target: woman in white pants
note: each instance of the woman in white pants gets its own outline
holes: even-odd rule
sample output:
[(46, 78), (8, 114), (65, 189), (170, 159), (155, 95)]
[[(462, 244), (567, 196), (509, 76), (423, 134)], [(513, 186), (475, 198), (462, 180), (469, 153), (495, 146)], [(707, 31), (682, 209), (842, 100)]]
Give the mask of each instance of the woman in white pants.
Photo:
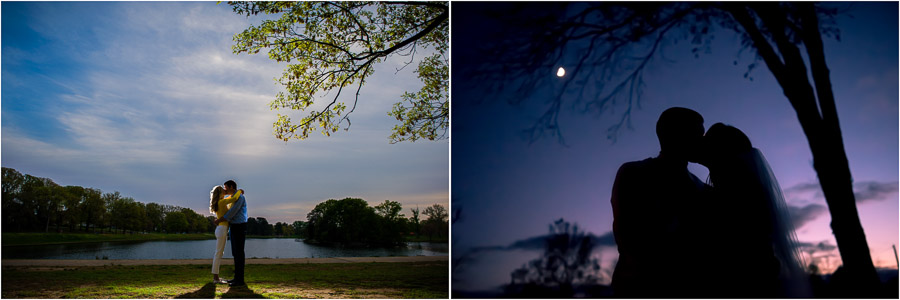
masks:
[[(239, 190), (233, 195), (224, 195), (224, 187), (216, 185), (210, 193), (210, 212), (216, 215), (217, 218), (222, 218), (236, 200), (237, 201), (243, 192), (243, 190)], [(216, 250), (214, 256), (212, 268), (212, 272), (214, 279), (214, 283), (218, 283), (223, 284), (228, 283), (219, 278), (219, 271), (226, 241), (226, 237), (229, 223), (225, 221), (219, 223), (216, 227), (215, 231), (216, 241)]]

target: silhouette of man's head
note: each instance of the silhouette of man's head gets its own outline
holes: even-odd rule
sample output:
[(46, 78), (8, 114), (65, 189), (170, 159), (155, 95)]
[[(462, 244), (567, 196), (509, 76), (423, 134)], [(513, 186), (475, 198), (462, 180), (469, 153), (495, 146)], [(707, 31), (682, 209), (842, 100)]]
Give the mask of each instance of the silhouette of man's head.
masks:
[(666, 110), (661, 114), (656, 127), (656, 132), (659, 140), (662, 153), (669, 157), (680, 160), (692, 161), (696, 161), (697, 150), (704, 133), (703, 118), (700, 114), (693, 110), (681, 107), (673, 107)]

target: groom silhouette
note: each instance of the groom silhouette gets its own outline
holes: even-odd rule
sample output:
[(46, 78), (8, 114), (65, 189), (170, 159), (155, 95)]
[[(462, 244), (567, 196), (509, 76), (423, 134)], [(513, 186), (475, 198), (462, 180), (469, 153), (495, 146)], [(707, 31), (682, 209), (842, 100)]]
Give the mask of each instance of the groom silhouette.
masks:
[(657, 157), (623, 164), (618, 171), (612, 191), (611, 200), (614, 218), (613, 231), (619, 254), (612, 280), (614, 296), (650, 298), (691, 296), (698, 294), (692, 281), (701, 280), (703, 268), (699, 263), (701, 254), (698, 249), (700, 221), (706, 219), (700, 214), (702, 197), (707, 186), (687, 170), (688, 161), (695, 161), (704, 132), (703, 119), (699, 113), (686, 108), (672, 107), (662, 112), (656, 125), (656, 131), (661, 149)]

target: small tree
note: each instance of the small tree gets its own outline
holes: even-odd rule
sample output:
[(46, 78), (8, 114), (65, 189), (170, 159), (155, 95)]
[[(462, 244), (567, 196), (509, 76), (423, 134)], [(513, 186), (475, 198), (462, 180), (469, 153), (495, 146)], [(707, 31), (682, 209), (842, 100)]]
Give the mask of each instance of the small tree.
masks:
[(155, 203), (150, 202), (145, 205), (145, 212), (147, 219), (145, 230), (149, 231), (160, 232), (165, 229), (164, 224), (164, 218), (165, 214), (162, 205)]
[(305, 237), (305, 235), (304, 231), (306, 226), (306, 222), (302, 221), (296, 221), (291, 224), (293, 234), (299, 237)]
[(281, 222), (276, 222), (276, 223), (274, 226), (274, 235), (279, 236), (283, 236), (285, 232), (285, 230), (284, 229), (286, 224), (285, 224)]
[(402, 207), (400, 203), (395, 201), (386, 200), (381, 204), (374, 206), (375, 211), (378, 215), (383, 217), (389, 221), (393, 221), (399, 218), (403, 218), (405, 216), (399, 213), (402, 211)]
[(407, 226), (405, 216), (399, 212), (403, 211), (400, 203), (395, 201), (385, 200), (382, 204), (376, 205), (374, 209), (379, 218), (379, 230), (381, 234), (380, 240), (400, 241), (404, 239), (403, 234)]
[(85, 188), (78, 186), (67, 186), (64, 188), (65, 194), (63, 204), (65, 214), (62, 221), (69, 225), (68, 226), (69, 232), (75, 232), (78, 226), (82, 221), (82, 217), (83, 215), (81, 211), (83, 204), (82, 204), (85, 200)]
[(249, 217), (247, 223), (247, 234), (250, 235), (261, 235), (261, 231), (257, 219), (252, 217)]
[(85, 199), (81, 210), (85, 226), (86, 232), (90, 226), (93, 226), (94, 230), (102, 225), (107, 208), (102, 195), (103, 195), (102, 191), (98, 189), (89, 188), (85, 190)]
[(439, 222), (447, 222), (448, 214), (446, 208), (439, 204), (434, 204), (426, 208), (423, 213), (428, 217), (427, 220), (431, 220)]
[(428, 236), (430, 241), (435, 236), (445, 237), (449, 235), (449, 231), (448, 214), (446, 208), (439, 204), (433, 204), (433, 205), (425, 208), (423, 212), (428, 218), (424, 221), (423, 230)]
[(410, 209), (412, 214), (412, 217), (410, 217), (410, 224), (413, 225), (413, 231), (417, 237), (420, 233), (420, 222), (419, 215), (420, 211), (418, 207), (414, 208), (416, 209)]
[(257, 221), (257, 225), (259, 229), (259, 231), (257, 234), (265, 236), (269, 236), (273, 235), (274, 231), (273, 225), (268, 223), (267, 219), (266, 219), (262, 217), (258, 217), (256, 219)]
[(575, 289), (582, 286), (598, 285), (602, 275), (598, 259), (592, 257), (594, 245), (591, 236), (580, 230), (577, 226), (560, 219), (549, 225), (549, 234), (546, 239), (544, 253), (538, 258), (511, 272), (511, 283), (507, 287), (507, 292), (513, 296), (517, 294), (544, 297), (566, 298), (574, 296)]

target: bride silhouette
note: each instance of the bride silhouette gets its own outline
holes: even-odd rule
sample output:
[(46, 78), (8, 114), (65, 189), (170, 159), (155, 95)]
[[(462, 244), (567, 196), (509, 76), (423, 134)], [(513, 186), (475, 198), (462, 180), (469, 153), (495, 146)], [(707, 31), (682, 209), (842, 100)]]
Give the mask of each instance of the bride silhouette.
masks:
[(737, 128), (717, 122), (709, 128), (701, 141), (697, 162), (709, 168), (709, 182), (712, 187), (708, 201), (710, 216), (714, 216), (707, 228), (716, 245), (708, 247), (709, 257), (708, 262), (721, 264), (732, 263), (729, 276), (709, 276), (709, 291), (719, 297), (748, 297), (752, 298), (775, 297), (782, 298), (811, 297), (811, 291), (799, 252), (792, 222), (780, 187), (768, 163), (759, 149), (753, 148), (749, 138)]

